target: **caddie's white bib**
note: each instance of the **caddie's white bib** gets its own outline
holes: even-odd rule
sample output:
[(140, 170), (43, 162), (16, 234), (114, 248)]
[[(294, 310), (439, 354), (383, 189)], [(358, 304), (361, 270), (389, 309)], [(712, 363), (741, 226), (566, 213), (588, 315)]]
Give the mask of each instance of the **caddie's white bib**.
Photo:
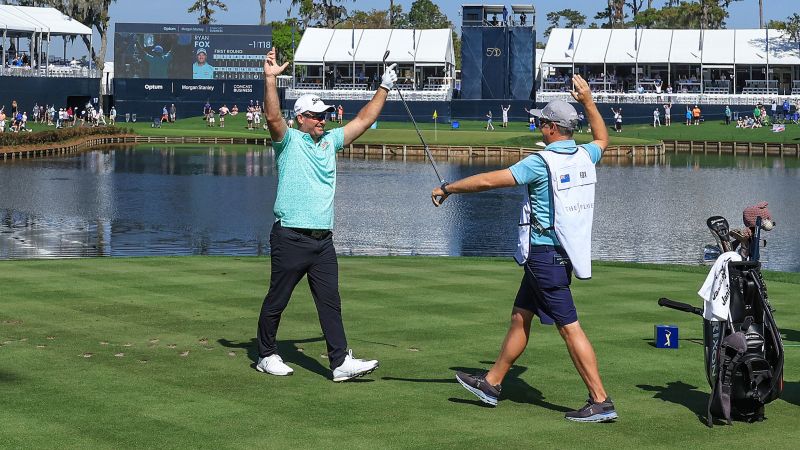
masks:
[(559, 241), (569, 256), (576, 277), (580, 279), (591, 279), (591, 241), (596, 178), (595, 167), (588, 152), (580, 146), (575, 153), (567, 154), (550, 151), (538, 152), (547, 165), (551, 185), (553, 217), (552, 224)]

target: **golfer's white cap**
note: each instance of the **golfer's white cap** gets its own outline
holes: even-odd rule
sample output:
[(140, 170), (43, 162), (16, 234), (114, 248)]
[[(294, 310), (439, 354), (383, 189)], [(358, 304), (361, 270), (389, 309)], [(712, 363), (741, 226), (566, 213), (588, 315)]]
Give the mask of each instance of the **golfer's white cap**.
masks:
[(553, 100), (547, 104), (543, 109), (534, 109), (530, 111), (531, 115), (544, 120), (555, 123), (560, 126), (571, 130), (575, 128), (578, 117), (577, 111), (575, 109), (570, 103), (562, 100)]
[(317, 95), (311, 94), (304, 94), (296, 100), (294, 107), (294, 112), (296, 116), (308, 111), (316, 113), (327, 112), (333, 111), (335, 108), (334, 106), (325, 104)]

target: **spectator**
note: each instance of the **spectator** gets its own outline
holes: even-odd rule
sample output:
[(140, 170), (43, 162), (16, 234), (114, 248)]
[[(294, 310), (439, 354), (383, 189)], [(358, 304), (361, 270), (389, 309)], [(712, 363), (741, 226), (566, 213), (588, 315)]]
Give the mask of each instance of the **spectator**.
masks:
[(508, 126), (508, 112), (510, 108), (510, 103), (507, 107), (503, 107), (501, 104), (502, 116), (502, 127), (504, 127), (504, 128)]
[(670, 103), (666, 103), (668, 104), (663, 105), (664, 111), (664, 122), (665, 126), (670, 126), (671, 124), (671, 108), (672, 104)]
[(340, 103), (336, 109), (337, 113), (337, 122), (340, 124), (344, 123), (343, 122), (343, 107)]
[(231, 116), (235, 116), (238, 115), (239, 111), (238, 107), (235, 103), (234, 105), (231, 109)]
[(520, 16), (520, 22), (521, 26), (525, 26), (526, 25), (527, 17), (525, 13), (523, 11)]
[(695, 125), (699, 125), (701, 118), (701, 110), (698, 105), (695, 105), (693, 109), (692, 110), (692, 114), (693, 124)]
[(786, 119), (790, 116), (791, 106), (789, 101), (787, 97), (782, 104), (783, 115), (784, 119)]
[(110, 124), (113, 126), (115, 123), (117, 112), (114, 106), (112, 106), (110, 110), (110, 115), (109, 113), (110, 119)]
[(760, 124), (762, 120), (761, 115), (761, 109), (760, 105), (756, 105), (756, 106), (753, 111), (753, 119), (755, 122)]
[(162, 107), (161, 121), (162, 123), (169, 122), (169, 116), (168, 109), (166, 105), (164, 105), (163, 109)]
[(248, 107), (246, 115), (247, 125), (247, 129), (252, 131), (253, 127), (253, 113), (252, 108)]
[(658, 108), (655, 108), (653, 112), (653, 127), (660, 127), (661, 125), (660, 116), (660, 112)]
[(219, 112), (220, 123), (218, 127), (223, 128), (225, 127), (225, 119), (226, 117), (229, 113), (230, 112), (226, 104), (223, 104), (220, 108), (218, 112)]
[(177, 112), (176, 107), (173, 102), (173, 104), (171, 104), (169, 114), (169, 120), (172, 124), (173, 123), (176, 121)]
[(207, 126), (210, 127), (214, 127), (216, 122), (215, 117), (215, 112), (214, 110), (209, 108), (209, 109), (207, 117)]
[(617, 110), (613, 108), (611, 108), (614, 117), (614, 121), (615, 131), (619, 133), (620, 132), (622, 132), (623, 117), (622, 114), (622, 107)]
[(484, 128), (488, 131), (493, 131), (494, 129), (494, 127), (492, 123), (492, 112), (490, 109), (486, 115), (487, 121), (486, 128)]
[(725, 118), (725, 124), (730, 126), (731, 122), (732, 113), (729, 105), (727, 105), (724, 112)]
[(5, 132), (6, 122), (6, 115), (4, 109), (5, 108), (0, 108), (0, 133), (4, 133)]

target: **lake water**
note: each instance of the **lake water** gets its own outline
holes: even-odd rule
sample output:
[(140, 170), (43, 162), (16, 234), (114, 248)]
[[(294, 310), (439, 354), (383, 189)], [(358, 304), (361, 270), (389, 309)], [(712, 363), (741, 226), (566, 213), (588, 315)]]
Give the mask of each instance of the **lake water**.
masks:
[[(71, 157), (7, 161), (0, 163), (0, 259), (26, 258), (157, 255), (267, 255), (277, 179), (271, 149), (257, 146), (147, 146), (88, 151)], [(603, 260), (700, 264), (703, 245), (714, 242), (704, 223), (711, 214), (727, 216), (732, 227), (742, 227), (742, 208), (765, 199), (777, 223), (775, 230), (764, 234), (769, 244), (761, 253), (765, 268), (800, 272), (800, 194), (800, 161), (795, 158), (741, 158), (681, 154), (643, 162), (623, 158), (604, 160), (599, 167), (593, 241), (593, 258)], [(470, 195), (453, 195), (440, 209), (432, 206), (429, 193), (438, 182), (429, 163), (423, 160), (345, 158), (339, 158), (334, 241), (341, 255), (386, 255), (511, 256), (515, 250), (518, 213), (524, 190), (520, 187)], [(447, 180), (508, 166), (509, 161), (476, 159), (437, 162)]]

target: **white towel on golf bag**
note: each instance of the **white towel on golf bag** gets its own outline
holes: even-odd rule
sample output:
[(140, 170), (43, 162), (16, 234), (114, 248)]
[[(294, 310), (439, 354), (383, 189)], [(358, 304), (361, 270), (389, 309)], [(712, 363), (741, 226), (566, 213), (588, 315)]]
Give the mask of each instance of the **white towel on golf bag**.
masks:
[(710, 321), (727, 321), (730, 317), (730, 288), (728, 268), (729, 261), (742, 261), (742, 257), (736, 252), (730, 251), (722, 254), (717, 258), (703, 284), (697, 294), (704, 300), (703, 317)]
[(588, 152), (579, 146), (575, 153), (567, 154), (545, 151), (539, 153), (548, 166), (553, 197), (553, 225), (557, 238), (570, 258), (576, 278), (581, 279), (591, 279), (591, 239), (594, 207), (596, 176), (595, 167)]

